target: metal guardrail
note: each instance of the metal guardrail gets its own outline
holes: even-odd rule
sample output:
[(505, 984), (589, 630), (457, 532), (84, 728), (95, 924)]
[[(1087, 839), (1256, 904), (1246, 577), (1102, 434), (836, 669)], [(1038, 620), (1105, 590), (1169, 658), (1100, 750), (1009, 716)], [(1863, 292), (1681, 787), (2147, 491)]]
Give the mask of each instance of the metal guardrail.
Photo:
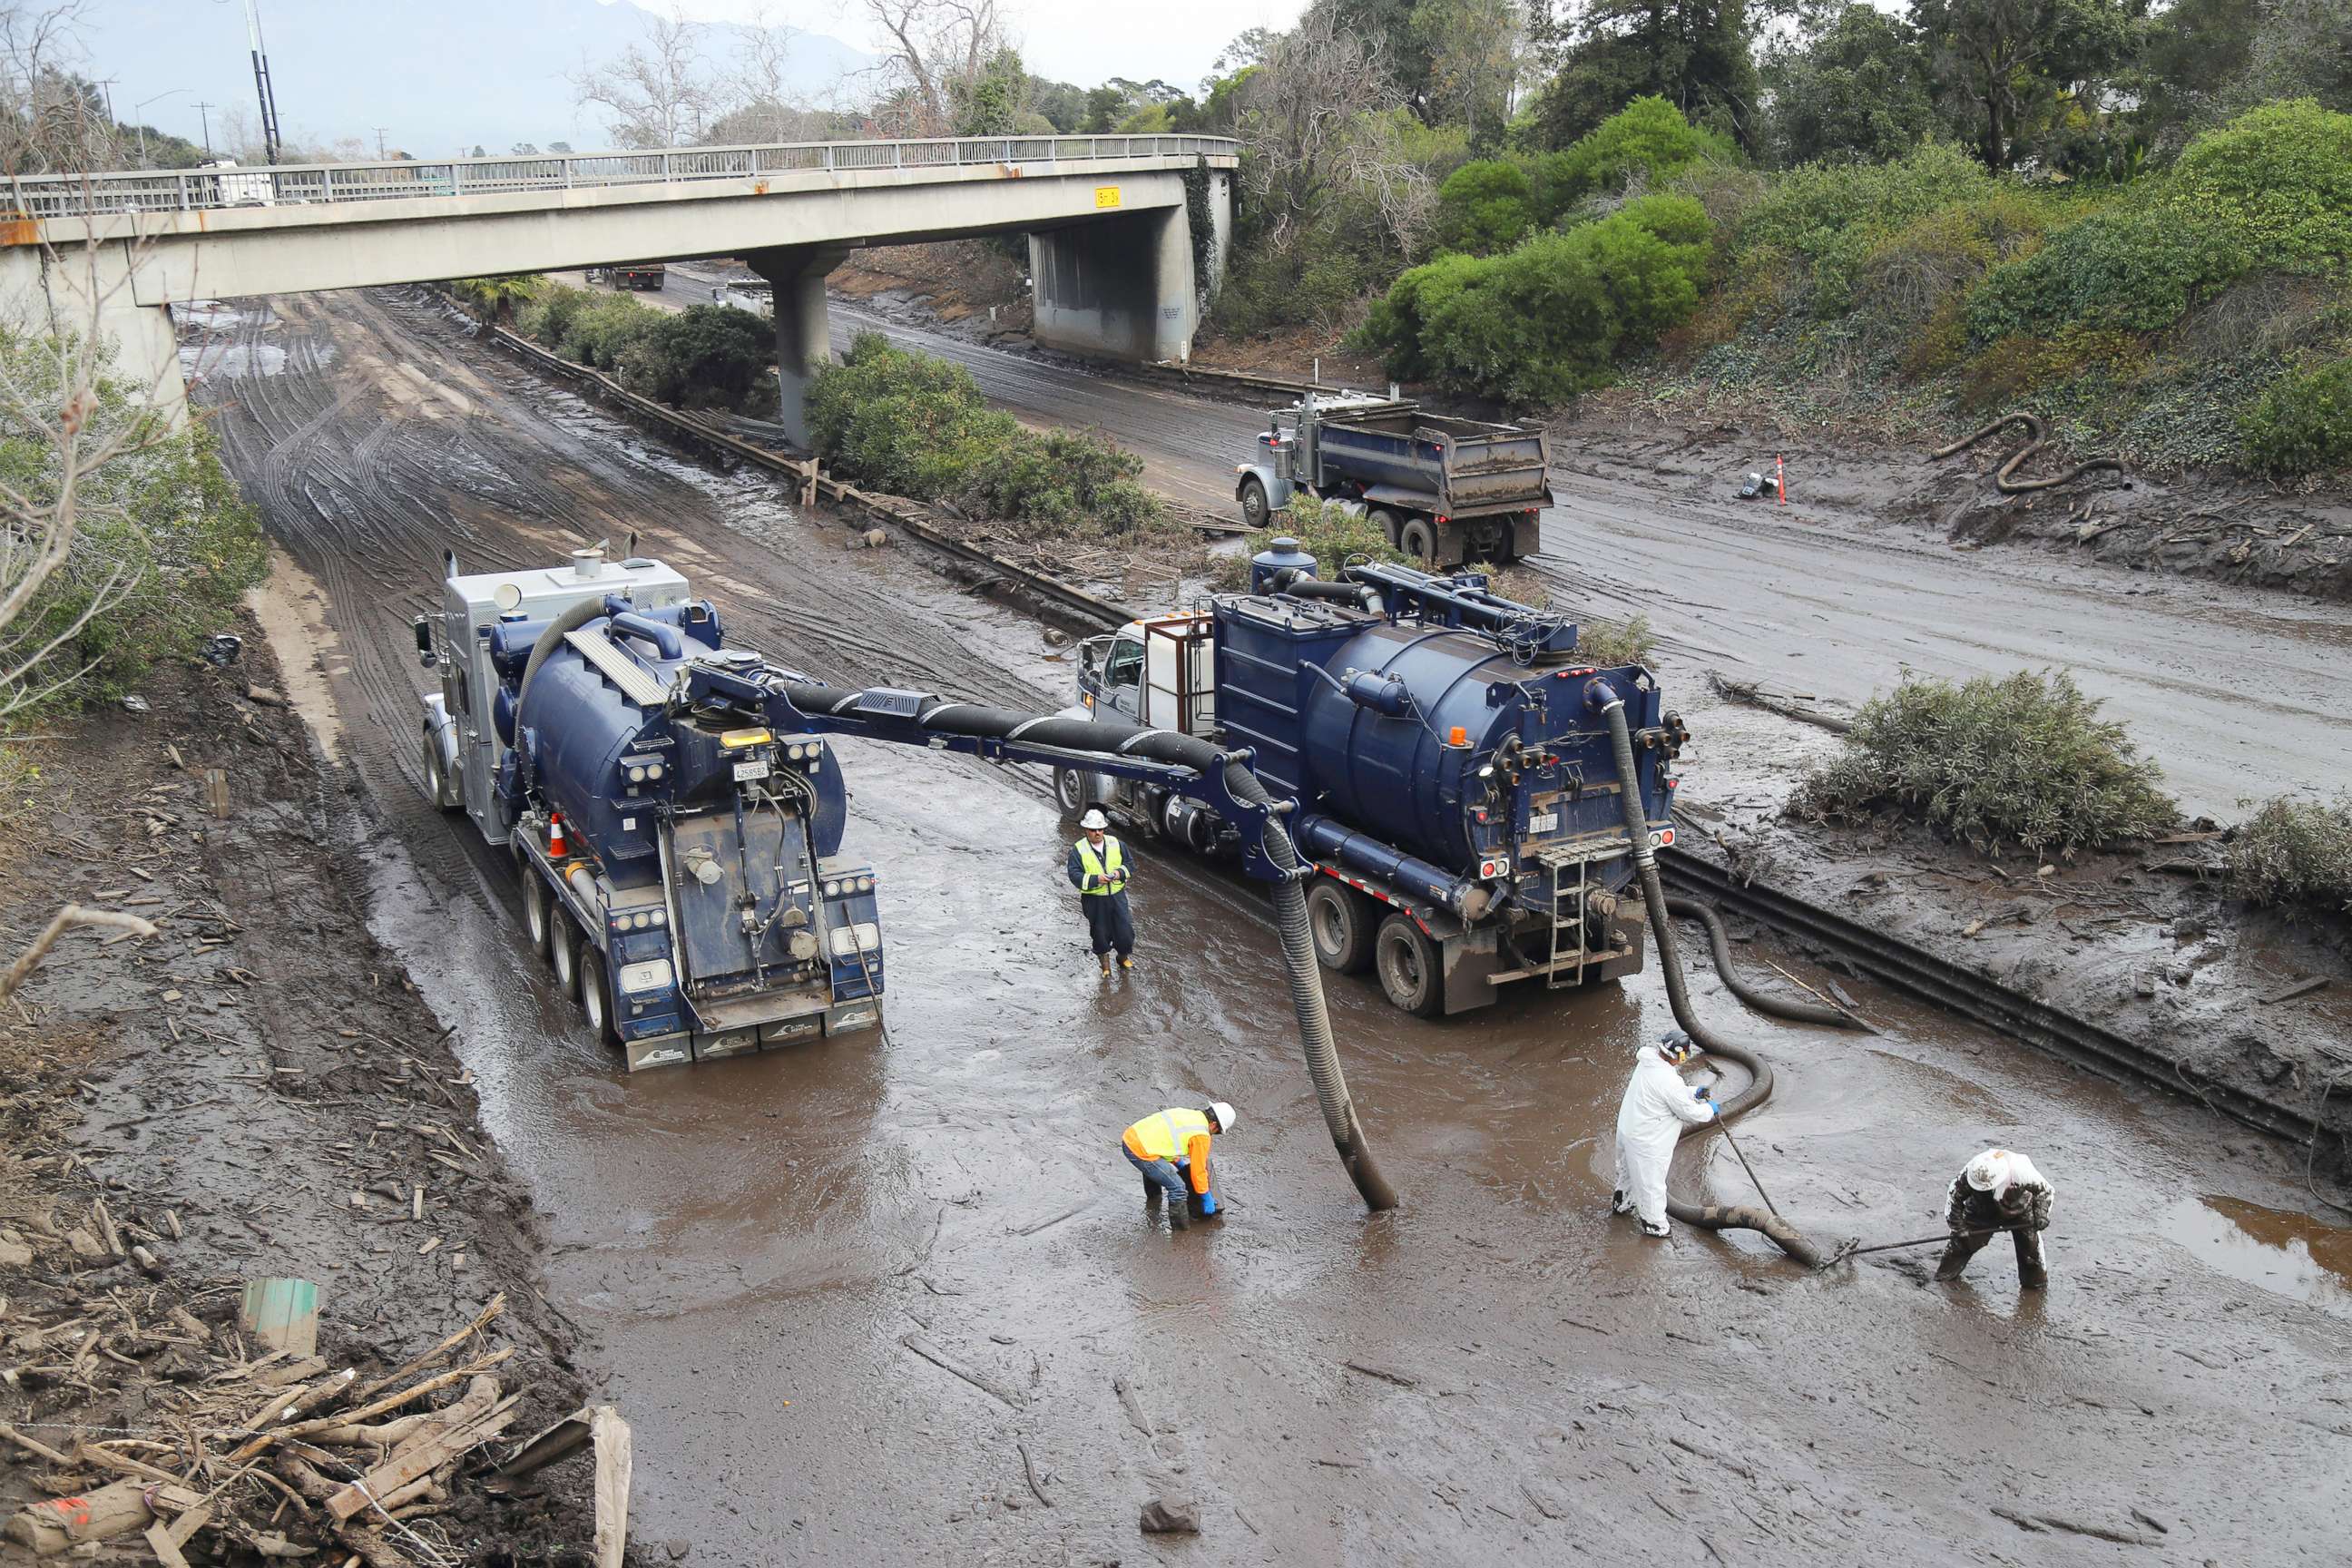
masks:
[(34, 219), (291, 205), (337, 205), (374, 201), (604, 188), (813, 173), (1052, 163), (1056, 162), (1238, 155), (1236, 140), (1186, 135), (1113, 136), (1004, 137), (814, 142), (544, 155), (16, 177), (6, 184), (13, 216)]

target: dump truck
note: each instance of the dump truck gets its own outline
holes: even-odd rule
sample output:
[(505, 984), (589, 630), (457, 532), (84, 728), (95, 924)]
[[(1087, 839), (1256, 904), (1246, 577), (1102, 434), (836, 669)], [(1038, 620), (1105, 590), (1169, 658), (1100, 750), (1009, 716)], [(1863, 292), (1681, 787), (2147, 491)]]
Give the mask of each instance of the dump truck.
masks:
[[(1391, 564), (1352, 564), (1328, 581), (1294, 540), (1280, 538), (1251, 562), (1249, 592), (1213, 595), (1203, 606), (1147, 616), (1080, 645), (1075, 717), (1204, 738), (1233, 754), (1247, 755), (1268, 793), (1288, 801), (1287, 832), (1317, 874), (1306, 895), (1316, 956), (1333, 972), (1372, 972), (1394, 1005), (1427, 1017), (1486, 1006), (1515, 981), (1560, 986), (1620, 977), (1641, 968), (1644, 930), (1638, 899), (1627, 896), (1637, 868), (1604, 708), (1621, 700), (1632, 734), (1639, 802), (1652, 850), (1673, 843), (1673, 764), (1688, 733), (1645, 668), (1601, 666), (1580, 654), (1572, 620), (1495, 595), (1482, 573), (1437, 574)], [(1055, 795), (1066, 813), (1100, 805), (1134, 835), (1214, 856), (1237, 847), (1232, 829), (1194, 800), (1071, 763), (1055, 769)]]
[(1447, 567), (1472, 563), (1503, 565), (1539, 550), (1539, 511), (1551, 503), (1547, 438), (1538, 428), (1435, 415), (1392, 392), (1388, 395), (1362, 393), (1306, 394), (1294, 405), (1272, 411), (1251, 460), (1236, 465), (1235, 498), (1251, 530), (1264, 530), (1272, 515), (1288, 507), (1294, 491), (1361, 509), (1394, 547), (1429, 567)]
[(589, 282), (601, 282), (617, 290), (661, 291), (666, 285), (667, 268), (664, 262), (651, 261), (617, 264), (589, 269)]
[(733, 667), (757, 658), (725, 647), (717, 609), (690, 596), (683, 575), (652, 559), (609, 562), (594, 548), (555, 568), (460, 574), (447, 558), (438, 613), (415, 618), (416, 647), (439, 685), (422, 698), (422, 782), (432, 802), (511, 853), (520, 873), (528, 937), (594, 1030), (635, 1070), (872, 1029), (881, 1023), (885, 975), (874, 868), (840, 852), (847, 818), (845, 785), (831, 748), (814, 732), (781, 733), (756, 723), (711, 726), (669, 702), (687, 666), (701, 660)]

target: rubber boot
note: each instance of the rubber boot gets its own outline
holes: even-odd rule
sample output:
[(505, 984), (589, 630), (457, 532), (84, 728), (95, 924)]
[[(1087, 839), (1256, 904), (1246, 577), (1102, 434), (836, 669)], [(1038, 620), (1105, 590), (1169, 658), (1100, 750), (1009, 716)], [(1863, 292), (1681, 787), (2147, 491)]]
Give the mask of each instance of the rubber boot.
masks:
[(1168, 1215), (1171, 1231), (1179, 1231), (1188, 1228), (1193, 1219), (1189, 1195), (1171, 1200), (1167, 1205)]

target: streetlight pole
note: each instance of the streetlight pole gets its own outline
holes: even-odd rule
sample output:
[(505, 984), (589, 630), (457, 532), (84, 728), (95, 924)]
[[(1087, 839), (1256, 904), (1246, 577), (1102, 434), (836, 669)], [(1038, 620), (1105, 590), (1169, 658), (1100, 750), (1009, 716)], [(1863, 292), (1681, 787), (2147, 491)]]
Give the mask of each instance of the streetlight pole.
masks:
[(282, 146), (272, 83), (258, 17), (257, 0), (245, 0), (257, 91), (259, 105), (266, 162), (273, 165), (278, 162)]
[(142, 112), (148, 105), (184, 92), (190, 89), (175, 89), (153, 96), (134, 105), (134, 115), (141, 119), (138, 130), (140, 167), (143, 170), (149, 166), (146, 142), (146, 125)]

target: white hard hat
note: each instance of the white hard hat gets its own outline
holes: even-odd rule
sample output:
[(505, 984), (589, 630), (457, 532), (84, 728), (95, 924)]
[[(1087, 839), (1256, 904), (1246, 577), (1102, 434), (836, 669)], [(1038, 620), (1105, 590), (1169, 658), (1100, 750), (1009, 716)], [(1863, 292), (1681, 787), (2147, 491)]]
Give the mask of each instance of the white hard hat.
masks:
[(1089, 808), (1081, 818), (1079, 826), (1086, 830), (1106, 830), (1108, 825), (1105, 815), (1099, 808)]
[(1209, 1110), (1217, 1125), (1218, 1131), (1223, 1132), (1231, 1130), (1237, 1119), (1237, 1113), (1230, 1103), (1223, 1101), (1213, 1102)]
[(1986, 1150), (1971, 1159), (1966, 1169), (1966, 1178), (1971, 1189), (1990, 1194), (1997, 1201), (2004, 1195), (2014, 1181), (2012, 1157), (2008, 1151), (1997, 1148)]

